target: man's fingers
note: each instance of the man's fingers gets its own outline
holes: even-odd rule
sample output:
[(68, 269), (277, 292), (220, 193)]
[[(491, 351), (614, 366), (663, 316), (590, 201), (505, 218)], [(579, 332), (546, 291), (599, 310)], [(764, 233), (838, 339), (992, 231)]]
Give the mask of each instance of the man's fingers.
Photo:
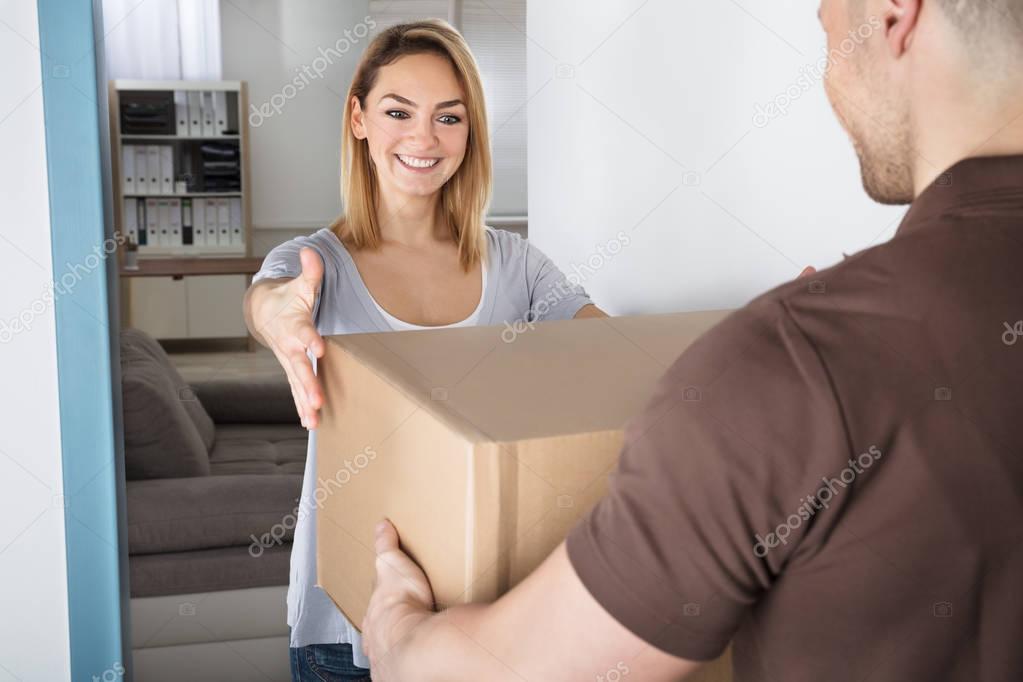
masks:
[(308, 419), (309, 409), (304, 400), (300, 384), (294, 377), (290, 371), (286, 369), (286, 374), (295, 404), (297, 412), (303, 426), (308, 428)]
[(816, 274), (817, 270), (812, 266), (808, 266), (803, 269), (799, 275), (800, 278), (815, 274)]
[(375, 529), (375, 544), (376, 554), (379, 556), (389, 551), (399, 549), (399, 538), (396, 529), (390, 521), (385, 519), (379, 522)]

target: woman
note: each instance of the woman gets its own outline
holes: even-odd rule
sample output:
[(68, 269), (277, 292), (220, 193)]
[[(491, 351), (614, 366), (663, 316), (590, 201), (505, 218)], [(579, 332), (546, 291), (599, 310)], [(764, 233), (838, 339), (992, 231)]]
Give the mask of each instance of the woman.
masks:
[[(507, 323), (606, 316), (538, 250), (514, 234), (485, 227), (483, 220), (491, 194), (491, 160), (483, 92), (477, 66), (463, 38), (446, 23), (432, 20), (394, 26), (370, 43), (355, 73), (346, 101), (342, 138), (342, 186), (345, 214), (329, 228), (278, 246), (268, 255), (245, 298), (246, 321), (253, 335), (272, 350), (286, 371), (303, 426), (315, 430), (323, 397), (309, 356), (320, 357), (324, 351), (323, 335)], [(288, 601), (292, 669), (294, 680), (370, 679), (357, 632), (315, 582), (315, 431), (310, 436), (298, 523), (295, 530)]]

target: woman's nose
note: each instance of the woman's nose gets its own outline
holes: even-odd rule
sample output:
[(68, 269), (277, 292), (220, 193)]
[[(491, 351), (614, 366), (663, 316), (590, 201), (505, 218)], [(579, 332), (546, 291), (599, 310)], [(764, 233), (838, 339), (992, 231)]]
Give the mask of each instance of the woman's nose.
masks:
[(435, 133), (434, 124), (433, 120), (428, 117), (421, 117), (415, 124), (410, 133), (411, 140), (417, 149), (428, 149), (433, 147), (437, 142), (437, 137)]

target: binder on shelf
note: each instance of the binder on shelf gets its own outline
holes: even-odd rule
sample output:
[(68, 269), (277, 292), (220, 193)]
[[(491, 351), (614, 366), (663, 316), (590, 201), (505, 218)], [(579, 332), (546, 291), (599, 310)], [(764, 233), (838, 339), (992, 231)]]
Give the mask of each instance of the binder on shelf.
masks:
[(187, 91), (187, 104), (189, 119), (189, 136), (196, 137), (202, 137), (201, 99), (199, 91)]
[(217, 203), (217, 215), (218, 231), (217, 242), (218, 246), (226, 246), (230, 244), (230, 207), (227, 199), (223, 198), (219, 198), (215, 200)]
[(169, 245), (173, 247), (178, 247), (183, 245), (182, 234), (182, 211), (181, 200), (176, 198), (166, 200), (168, 205), (168, 235)]
[(147, 237), (145, 242), (150, 246), (157, 246), (161, 245), (160, 237), (159, 222), (158, 199), (149, 198), (145, 200), (145, 220)]
[(230, 198), (225, 201), (229, 201), (230, 230), (229, 243), (233, 246), (239, 246), (243, 244), (242, 217), (241, 198)]
[(216, 135), (215, 116), (212, 91), (201, 91), (201, 98), (202, 126), (202, 135), (205, 137), (211, 137)]
[(156, 199), (157, 206), (159, 234), (158, 244), (161, 246), (171, 246), (170, 231), (170, 211), (169, 200), (165, 199)]
[(187, 92), (178, 90), (174, 92), (174, 96), (176, 119), (176, 134), (180, 137), (185, 137), (189, 136), (189, 122), (188, 103)]
[(123, 224), (122, 229), (123, 231), (122, 236), (136, 244), (139, 244), (138, 227), (138, 219), (137, 200), (133, 198), (127, 198), (123, 200), (123, 216), (122, 214)]
[(156, 145), (149, 145), (146, 147), (147, 153), (147, 160), (146, 165), (148, 177), (148, 191), (152, 194), (163, 194), (161, 178), (162, 169), (160, 147)]
[(213, 91), (214, 123), (214, 134), (220, 136), (224, 135), (228, 127), (227, 92), (222, 90)]
[(133, 194), (136, 192), (135, 171), (135, 150), (133, 145), (126, 145), (122, 147), (122, 190), (123, 194)]
[(174, 194), (174, 169), (173, 148), (167, 144), (159, 147), (161, 162), (161, 194)]
[(150, 191), (148, 180), (149, 174), (147, 164), (148, 153), (146, 146), (131, 146), (135, 154), (135, 161), (134, 165), (135, 173), (135, 194), (147, 195)]
[(193, 207), (193, 201), (190, 199), (181, 199), (181, 243), (185, 246), (192, 246), (194, 242)]
[(141, 199), (135, 200), (137, 231), (137, 243), (140, 247), (148, 244), (146, 224), (146, 218), (145, 201)]
[(206, 246), (218, 246), (218, 211), (217, 200), (214, 198), (208, 198), (205, 202), (205, 206)]
[(197, 247), (203, 247), (207, 245), (206, 236), (206, 199), (200, 198), (195, 198), (192, 202), (192, 223), (193, 245)]

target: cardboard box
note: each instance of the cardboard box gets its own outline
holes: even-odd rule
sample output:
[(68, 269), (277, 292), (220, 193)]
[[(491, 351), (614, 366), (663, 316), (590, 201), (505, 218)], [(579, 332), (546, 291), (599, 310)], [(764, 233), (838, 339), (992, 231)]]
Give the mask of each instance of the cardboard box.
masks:
[(439, 609), (458, 603), (493, 600), (523, 579), (562, 541), (576, 521), (603, 495), (623, 441), (623, 427), (649, 400), (656, 381), (692, 341), (720, 320), (726, 312), (705, 312), (551, 322), (519, 327), (485, 327), (331, 336), (318, 370), (327, 398), (317, 436), (317, 581), (352, 622), (361, 626), (374, 581), (373, 526), (385, 516), (395, 522), (404, 548), (429, 575)]

